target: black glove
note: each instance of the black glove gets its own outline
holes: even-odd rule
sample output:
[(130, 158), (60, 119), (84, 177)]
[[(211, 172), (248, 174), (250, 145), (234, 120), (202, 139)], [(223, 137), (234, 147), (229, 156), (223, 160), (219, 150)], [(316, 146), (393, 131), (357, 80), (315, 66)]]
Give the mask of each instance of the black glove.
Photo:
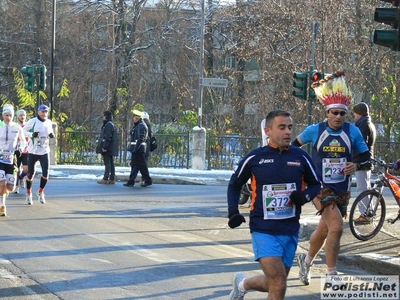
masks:
[(237, 227), (241, 225), (241, 224), (246, 222), (246, 221), (243, 215), (240, 214), (239, 211), (233, 211), (235, 212), (229, 213), (228, 218), (229, 218), (228, 225), (232, 229)]
[(49, 138), (54, 138), (54, 134), (52, 133), (50, 133), (49, 136)]
[(33, 138), (37, 138), (39, 134), (39, 132), (33, 132), (32, 136)]
[(297, 191), (293, 191), (290, 196), (290, 200), (296, 205), (300, 205), (301, 206), (308, 202), (307, 198), (306, 197), (303, 192)]

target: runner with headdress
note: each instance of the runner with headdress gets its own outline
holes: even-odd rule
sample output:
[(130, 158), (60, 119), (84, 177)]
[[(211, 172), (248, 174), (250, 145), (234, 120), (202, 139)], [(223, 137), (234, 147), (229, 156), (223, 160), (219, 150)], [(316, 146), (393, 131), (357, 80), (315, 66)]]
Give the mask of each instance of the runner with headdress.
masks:
[(312, 157), (315, 164), (318, 178), (322, 183), (321, 193), (313, 201), (321, 217), (318, 226), (311, 236), (308, 254), (299, 254), (297, 258), (300, 269), (299, 274), (300, 281), (307, 286), (311, 280), (310, 269), (317, 254), (324, 247), (328, 270), (327, 275), (337, 275), (336, 265), (340, 248), (340, 240), (343, 230), (343, 222), (342, 218), (346, 216), (347, 207), (350, 198), (351, 178), (360, 165), (352, 162), (352, 150), (355, 149), (360, 155), (360, 161), (366, 161), (370, 159), (370, 153), (362, 135), (356, 126), (344, 121), (353, 98), (352, 93), (345, 83), (344, 72), (338, 71), (335, 73), (327, 76), (319, 82), (314, 82), (312, 86), (320, 102), (325, 108), (326, 121), (309, 126), (293, 141), (292, 145), (301, 146), (308, 143), (312, 143)]

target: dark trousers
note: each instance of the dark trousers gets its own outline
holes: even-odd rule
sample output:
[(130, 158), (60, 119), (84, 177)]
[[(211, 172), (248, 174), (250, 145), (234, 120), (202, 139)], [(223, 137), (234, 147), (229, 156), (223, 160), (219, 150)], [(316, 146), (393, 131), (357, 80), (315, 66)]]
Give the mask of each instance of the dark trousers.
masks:
[(104, 180), (115, 180), (115, 167), (114, 163), (113, 156), (109, 155), (110, 154), (103, 153), (102, 155), (105, 168), (104, 174), (103, 177)]
[(145, 158), (145, 153), (132, 153), (131, 166), (131, 171), (129, 179), (129, 183), (133, 183), (136, 178), (139, 171), (141, 172), (142, 178), (145, 183), (152, 183), (152, 180), (150, 176)]
[(34, 177), (36, 171), (35, 166), (37, 161), (39, 161), (42, 169), (42, 176), (40, 184), (40, 188), (44, 188), (47, 183), (49, 172), (49, 154), (39, 155), (29, 153), (28, 156), (28, 170), (26, 186), (28, 190), (32, 188), (33, 179), (33, 175)]
[(39, 161), (42, 169), (42, 177), (48, 178), (49, 168), (49, 154), (38, 155), (29, 153), (28, 158), (28, 172), (27, 177), (30, 181), (32, 179), (34, 175), (36, 170), (35, 167), (37, 161)]

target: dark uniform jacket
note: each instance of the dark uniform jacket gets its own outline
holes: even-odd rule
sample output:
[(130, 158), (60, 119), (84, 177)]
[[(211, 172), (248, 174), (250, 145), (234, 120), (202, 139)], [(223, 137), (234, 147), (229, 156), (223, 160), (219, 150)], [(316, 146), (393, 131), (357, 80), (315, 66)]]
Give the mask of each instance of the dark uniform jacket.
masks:
[(146, 153), (147, 144), (146, 142), (148, 135), (148, 130), (147, 126), (143, 121), (141, 118), (138, 122), (134, 123), (134, 126), (131, 131), (131, 140), (130, 151), (133, 153)]

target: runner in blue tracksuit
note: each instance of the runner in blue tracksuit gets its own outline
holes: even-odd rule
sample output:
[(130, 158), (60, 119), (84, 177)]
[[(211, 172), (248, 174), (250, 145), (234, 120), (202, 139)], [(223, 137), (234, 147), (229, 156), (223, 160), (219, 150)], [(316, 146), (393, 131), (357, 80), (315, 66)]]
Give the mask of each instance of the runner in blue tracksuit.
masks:
[(247, 290), (252, 289), (263, 292), (269, 292), (269, 296), (275, 299), (283, 299), (286, 291), (286, 279), (292, 264), (298, 242), (299, 222), (301, 206), (315, 197), (320, 191), (320, 183), (317, 178), (312, 160), (306, 152), (298, 147), (290, 146), (291, 139), (292, 121), (290, 113), (280, 110), (270, 112), (267, 116), (265, 132), (269, 138), (268, 145), (253, 150), (244, 157), (230, 180), (227, 190), (229, 219), (228, 225), (233, 229), (246, 220), (239, 212), (238, 207), (241, 187), (250, 177), (253, 191), (250, 208), (250, 225), (255, 259), (260, 265), (265, 274), (247, 279), (242, 273), (235, 274), (233, 282), (234, 287), (229, 299), (242, 299)]

